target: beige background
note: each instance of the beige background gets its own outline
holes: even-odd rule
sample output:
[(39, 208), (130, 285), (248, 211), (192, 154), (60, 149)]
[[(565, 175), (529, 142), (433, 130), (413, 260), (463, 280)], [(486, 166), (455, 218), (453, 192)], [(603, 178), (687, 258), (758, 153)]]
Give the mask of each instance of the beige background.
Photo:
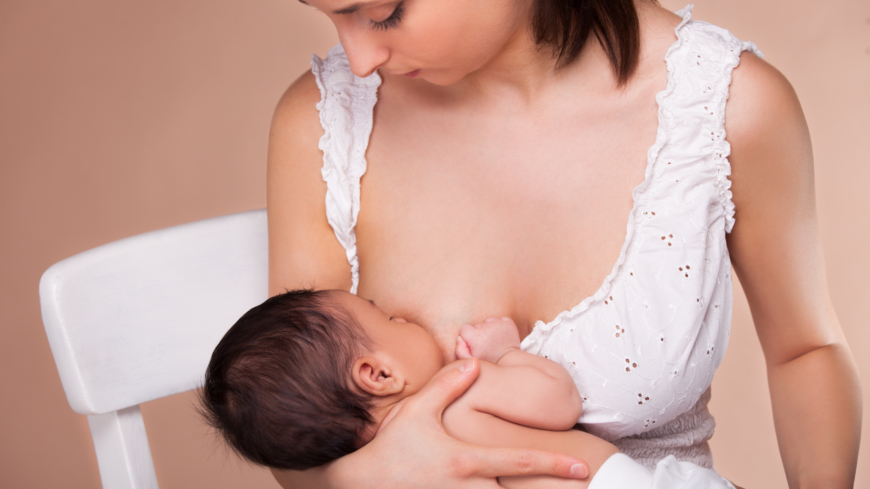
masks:
[[(0, 291), (0, 488), (99, 487), (99, 475), (86, 421), (68, 408), (42, 327), (36, 290), (40, 274), (51, 264), (73, 254), (127, 236), (172, 225), (264, 206), (265, 148), (271, 109), (287, 84), (307, 68), (310, 53), (324, 54), (337, 39), (326, 18), (292, 0), (155, 0), (150, 2), (1, 0), (0, 9)], [(870, 304), (870, 222), (865, 201), (870, 173), (867, 138), (870, 127), (870, 3), (866, 0), (699, 0), (694, 17), (729, 28), (741, 38), (755, 41), (773, 63), (792, 81), (804, 105), (814, 140), (819, 209), (832, 296), (864, 379), (870, 378), (870, 332), (866, 327)], [(773, 429), (762, 357), (745, 301), (737, 290), (732, 341), (714, 385), (713, 411), (719, 425), (712, 446), (721, 473), (750, 488), (785, 487)], [(142, 407), (161, 488), (278, 487), (264, 470), (247, 465), (230, 456), (195, 417), (190, 393), (148, 403)], [(870, 487), (870, 458), (864, 451), (859, 466), (857, 487)], [(669, 9), (683, 6), (673, 0), (662, 1)]]

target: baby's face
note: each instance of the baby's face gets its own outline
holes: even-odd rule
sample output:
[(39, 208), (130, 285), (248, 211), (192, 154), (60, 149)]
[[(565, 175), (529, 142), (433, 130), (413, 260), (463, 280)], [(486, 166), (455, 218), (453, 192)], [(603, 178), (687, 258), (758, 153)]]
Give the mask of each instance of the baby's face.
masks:
[(371, 302), (349, 293), (341, 293), (338, 299), (356, 318), (358, 322), (373, 343), (376, 350), (389, 356), (394, 362), (395, 368), (400, 369), (406, 383), (405, 395), (411, 395), (424, 386), (444, 365), (443, 354), (433, 337), (419, 325), (408, 322), (401, 318), (391, 317)]

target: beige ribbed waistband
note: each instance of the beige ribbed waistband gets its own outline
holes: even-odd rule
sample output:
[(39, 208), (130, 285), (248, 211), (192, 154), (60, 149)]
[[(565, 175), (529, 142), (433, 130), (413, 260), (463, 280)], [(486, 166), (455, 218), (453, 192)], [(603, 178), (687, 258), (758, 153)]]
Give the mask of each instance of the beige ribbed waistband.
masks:
[(690, 462), (709, 469), (713, 469), (713, 458), (707, 441), (713, 436), (715, 421), (706, 407), (711, 397), (711, 389), (707, 388), (693, 408), (668, 423), (641, 434), (612, 441), (621, 451), (649, 469), (653, 469), (660, 460), (668, 455), (674, 455), (678, 460)]

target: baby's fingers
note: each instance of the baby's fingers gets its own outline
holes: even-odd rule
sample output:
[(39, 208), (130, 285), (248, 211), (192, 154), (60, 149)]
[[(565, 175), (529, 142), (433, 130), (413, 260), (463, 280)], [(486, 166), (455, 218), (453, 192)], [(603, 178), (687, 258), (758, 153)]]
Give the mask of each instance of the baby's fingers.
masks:
[(573, 479), (585, 479), (589, 474), (589, 466), (585, 461), (565, 455), (526, 449), (494, 448), (485, 448), (465, 455), (465, 459), (459, 464), (468, 472), (460, 476), (474, 476), (486, 478), (513, 476), (548, 475)]
[(463, 359), (472, 358), (473, 355), (469, 346), (460, 335), (457, 339), (457, 343), (455, 353), (457, 359)]

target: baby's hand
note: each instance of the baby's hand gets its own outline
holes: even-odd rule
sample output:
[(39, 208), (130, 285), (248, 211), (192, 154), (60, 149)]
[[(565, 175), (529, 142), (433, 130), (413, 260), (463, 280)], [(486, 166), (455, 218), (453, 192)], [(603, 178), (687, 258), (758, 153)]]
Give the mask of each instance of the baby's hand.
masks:
[(509, 318), (488, 318), (485, 322), (474, 325), (463, 325), (460, 331), (460, 335), (457, 339), (456, 354), (457, 358), (462, 359), (473, 357), (496, 364), (499, 359), (511, 350), (520, 349), (520, 340), (517, 325)]

